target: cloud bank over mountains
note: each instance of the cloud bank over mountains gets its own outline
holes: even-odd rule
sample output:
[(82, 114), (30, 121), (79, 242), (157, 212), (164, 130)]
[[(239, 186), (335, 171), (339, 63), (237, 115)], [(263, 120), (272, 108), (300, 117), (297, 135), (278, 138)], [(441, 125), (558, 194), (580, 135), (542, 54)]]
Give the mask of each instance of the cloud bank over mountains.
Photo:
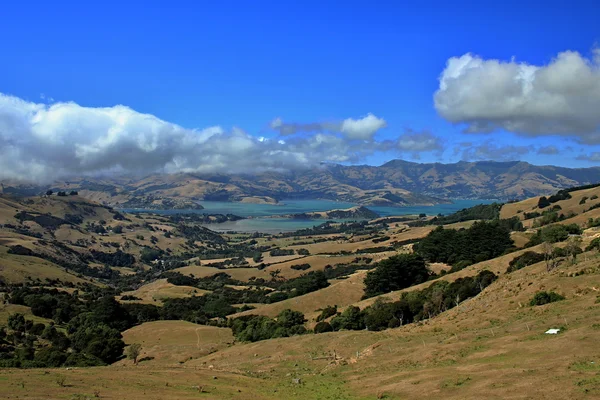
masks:
[[(220, 172), (241, 173), (296, 170), (315, 167), (324, 162), (358, 163), (379, 152), (386, 152), (394, 157), (418, 159), (425, 153), (440, 159), (448, 148), (453, 157), (465, 160), (519, 160), (529, 154), (552, 155), (574, 150), (568, 146), (544, 145), (521, 145), (510, 141), (496, 142), (491, 138), (465, 141), (462, 133), (442, 138), (429, 130), (416, 131), (409, 129), (394, 132), (385, 119), (371, 113), (339, 120), (314, 122), (289, 122), (277, 117), (268, 124), (272, 132), (265, 136), (256, 136), (236, 127), (229, 129), (217, 126), (200, 129), (189, 129), (122, 105), (101, 108), (85, 107), (72, 102), (36, 103), (0, 93), (0, 179), (43, 182), (73, 176), (119, 173), (189, 172), (206, 173)], [(537, 66), (515, 61), (486, 60), (471, 54), (450, 58), (440, 76), (438, 89), (433, 96), (435, 110), (447, 121), (464, 126), (467, 134), (484, 134), (499, 131), (499, 135), (556, 136), (579, 143), (580, 153), (575, 159), (590, 162), (600, 162), (599, 150), (581, 146), (600, 144), (600, 50), (594, 50), (589, 58), (572, 51), (563, 52), (546, 65)], [(386, 135), (379, 133), (387, 127)]]
[[(274, 138), (256, 137), (236, 127), (230, 130), (217, 126), (199, 130), (188, 129), (121, 105), (103, 108), (83, 107), (74, 103), (38, 104), (0, 93), (0, 178), (40, 182), (77, 175), (91, 175), (102, 173), (198, 172), (202, 173), (223, 172), (234, 173), (293, 170), (317, 166), (322, 162), (358, 162), (377, 151), (428, 151), (420, 144), (406, 144), (404, 134), (395, 141), (374, 139), (375, 133), (386, 126), (386, 121), (371, 114), (359, 119), (350, 118), (335, 124), (285, 124), (280, 120), (274, 120), (270, 125), (282, 134)], [(294, 135), (303, 130), (309, 135)]]

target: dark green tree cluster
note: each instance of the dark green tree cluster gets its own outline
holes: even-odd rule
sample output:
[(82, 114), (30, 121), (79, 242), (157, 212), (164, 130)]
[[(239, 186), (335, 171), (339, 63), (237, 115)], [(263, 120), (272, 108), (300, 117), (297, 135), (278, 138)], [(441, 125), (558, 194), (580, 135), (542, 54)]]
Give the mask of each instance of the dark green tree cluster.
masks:
[(321, 313), (316, 319), (317, 322), (323, 321), (337, 314), (337, 306), (328, 306), (321, 310), (322, 311)]
[[(365, 329), (377, 331), (395, 327), (433, 317), (456, 306), (465, 300), (475, 296), (498, 278), (492, 271), (483, 271), (474, 277), (460, 278), (453, 282), (439, 281), (422, 290), (411, 291), (403, 294), (401, 300), (394, 302), (387, 302), (378, 298), (374, 304), (362, 310), (355, 306), (351, 306), (333, 318), (329, 324), (332, 330), (360, 330)], [(320, 322), (320, 330), (324, 332), (330, 331), (326, 322)]]
[(561, 242), (567, 239), (571, 234), (576, 235), (582, 234), (582, 230), (580, 226), (576, 224), (571, 224), (565, 225), (561, 224), (557, 224), (538, 229), (535, 235), (531, 237), (529, 241), (525, 247), (530, 247), (546, 242), (550, 243), (554, 243)]
[(316, 291), (329, 286), (329, 283), (325, 274), (323, 271), (312, 271), (301, 276), (284, 282), (278, 288), (279, 291), (287, 293), (288, 298), (299, 296), (308, 293)]
[(270, 256), (283, 256), (294, 255), (294, 250), (292, 249), (281, 249), (277, 248), (275, 249), (274, 249), (269, 252)]
[(365, 298), (401, 289), (427, 281), (432, 274), (428, 268), (423, 257), (418, 254), (402, 254), (391, 257), (382, 261), (377, 264), (376, 268), (368, 273), (364, 281), (365, 285)]
[[(106, 365), (119, 360), (122, 356), (124, 345), (121, 332), (139, 322), (136, 317), (132, 315), (111, 296), (102, 297), (93, 301), (84, 301), (75, 294), (69, 298), (55, 291), (23, 288), (16, 293), (11, 294), (10, 300), (18, 304), (30, 304), (33, 314), (39, 316), (51, 316), (55, 321), (69, 318), (66, 328), (66, 334), (56, 328), (53, 321), (50, 325), (36, 324), (25, 320), (22, 314), (16, 314), (9, 317), (8, 330), (9, 335), (5, 335), (5, 346), (0, 346), (0, 365), (15, 367), (49, 367)], [(53, 313), (49, 311), (50, 306), (57, 307)]]
[(134, 256), (128, 253), (118, 250), (116, 252), (110, 253), (95, 250), (91, 250), (91, 254), (94, 259), (100, 263), (111, 266), (116, 267), (129, 267), (134, 264), (136, 260)]
[(482, 204), (460, 210), (447, 216), (437, 216), (428, 221), (415, 221), (408, 224), (413, 226), (417, 225), (427, 225), (425, 224), (442, 225), (473, 220), (492, 220), (499, 219), (500, 215), (500, 210), (504, 204), (501, 203), (494, 203), (490, 204)]
[(537, 292), (531, 300), (530, 303), (531, 306), (538, 306), (548, 304), (554, 302), (560, 301), (565, 299), (565, 297), (559, 294), (552, 291), (548, 292), (544, 291), (540, 291), (542, 292)]
[(546, 260), (544, 254), (537, 253), (532, 251), (526, 251), (509, 262), (509, 266), (506, 273), (514, 272), (527, 266)]
[(422, 256), (429, 262), (440, 262), (452, 265), (455, 270), (476, 263), (498, 257), (513, 248), (513, 242), (510, 236), (510, 229), (503, 223), (497, 220), (489, 222), (484, 221), (476, 222), (467, 229), (455, 230), (438, 227), (414, 246), (414, 251)]
[(304, 326), (306, 320), (304, 316), (301, 312), (285, 309), (274, 319), (264, 316), (250, 315), (241, 317), (228, 321), (228, 326), (232, 329), (232, 333), (238, 341), (245, 342), (253, 342), (275, 338), (286, 337), (303, 334), (307, 332)]
[(305, 264), (296, 264), (291, 266), (290, 268), (294, 270), (307, 270), (311, 268), (311, 265), (307, 263), (303, 263)]

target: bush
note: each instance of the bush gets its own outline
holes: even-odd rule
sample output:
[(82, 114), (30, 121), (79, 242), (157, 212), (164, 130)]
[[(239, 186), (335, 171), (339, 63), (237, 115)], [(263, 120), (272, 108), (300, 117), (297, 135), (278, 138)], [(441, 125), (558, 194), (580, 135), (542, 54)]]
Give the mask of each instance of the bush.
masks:
[(323, 309), (321, 313), (316, 319), (317, 322), (323, 321), (328, 318), (337, 314), (337, 306), (328, 306)]
[(303, 324), (305, 322), (304, 315), (299, 312), (287, 309), (283, 311), (274, 319), (264, 316), (250, 315), (240, 317), (227, 322), (237, 340), (244, 342), (252, 342), (280, 337), (285, 337), (302, 334), (307, 332)]
[(576, 224), (571, 224), (567, 225), (554, 225), (539, 229), (526, 245), (525, 247), (531, 247), (540, 244), (544, 242), (553, 243), (561, 242), (567, 239), (570, 234), (580, 235), (582, 232), (581, 228)]
[(314, 328), (314, 333), (317, 334), (328, 332), (332, 332), (333, 330), (332, 326), (327, 322), (323, 321), (321, 321), (316, 324)]
[(513, 272), (528, 266), (545, 260), (544, 254), (537, 253), (532, 251), (528, 251), (510, 261), (509, 266), (507, 270), (507, 273)]
[(538, 208), (544, 208), (551, 205), (550, 201), (544, 196), (542, 196), (538, 201)]
[(541, 292), (537, 292), (534, 296), (530, 302), (530, 306), (538, 306), (543, 305), (554, 302), (560, 301), (565, 299), (565, 297), (552, 291), (548, 292), (543, 291)]
[(294, 255), (294, 250), (290, 249), (274, 249), (269, 252), (270, 256), (283, 256)]
[(303, 264), (292, 265), (290, 268), (294, 270), (307, 270), (311, 268), (311, 265), (307, 263)]
[(594, 250), (595, 249), (600, 250), (600, 238), (594, 238), (586, 248), (585, 250), (588, 251)]
[(330, 324), (333, 329), (337, 331), (340, 330), (360, 330), (365, 328), (364, 316), (359, 307), (353, 306), (349, 306), (343, 313), (337, 316), (332, 319)]

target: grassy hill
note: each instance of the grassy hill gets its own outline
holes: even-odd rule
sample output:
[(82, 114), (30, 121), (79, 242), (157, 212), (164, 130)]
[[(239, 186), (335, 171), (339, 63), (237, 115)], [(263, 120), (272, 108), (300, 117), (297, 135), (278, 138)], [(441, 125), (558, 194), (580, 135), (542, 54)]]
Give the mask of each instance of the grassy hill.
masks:
[[(539, 197), (501, 206), (499, 218), (520, 217), (526, 230), (503, 231), (500, 220), (488, 221), (490, 234), (504, 234), (515, 241), (496, 257), (462, 264), (460, 258), (431, 264), (432, 274), (420, 283), (365, 299), (365, 277), (393, 255), (421, 251), (417, 244), (439, 231), (433, 220), (410, 223), (370, 224), (334, 234), (279, 235), (217, 234), (188, 223), (153, 215), (126, 215), (76, 196), (25, 199), (0, 196), (0, 273), (4, 303), (0, 312), (0, 325), (11, 323), (13, 328), (3, 327), (0, 347), (7, 356), (13, 346), (23, 348), (14, 324), (15, 313), (48, 327), (57, 314), (43, 306), (41, 296), (59, 298), (62, 308), (72, 307), (97, 319), (94, 325), (117, 325), (124, 345), (141, 344), (137, 366), (129, 359), (117, 359), (105, 367), (9, 368), (0, 369), (0, 398), (82, 398), (181, 399), (200, 397), (218, 399), (362, 399), (447, 398), (451, 399), (516, 398), (590, 399), (600, 396), (600, 352), (596, 350), (600, 334), (600, 254), (597, 248), (584, 249), (599, 235), (596, 227), (588, 228), (589, 218), (598, 218), (595, 197), (598, 188), (571, 191), (570, 196), (545, 207), (538, 207)], [(285, 309), (302, 312), (306, 328), (313, 330), (323, 307), (336, 305), (338, 314), (353, 306), (364, 310), (377, 304), (399, 300), (404, 296), (440, 287), (440, 282), (462, 282), (484, 271), (492, 272), (498, 278), (474, 294), (458, 299), (451, 307), (416, 318), (414, 322), (380, 331), (352, 330), (303, 334), (245, 343), (228, 327), (236, 318), (260, 315), (276, 319)], [(544, 259), (508, 273), (512, 260), (529, 252), (544, 254), (546, 244), (523, 248), (539, 228), (576, 223), (582, 231), (552, 245), (554, 249), (569, 249), (571, 238), (581, 238), (580, 252), (573, 261), (569, 254), (556, 255), (557, 267), (549, 271)], [(70, 336), (72, 351), (79, 354), (94, 350), (76, 348), (77, 318), (55, 322), (56, 329)], [(558, 204), (569, 217), (538, 227), (542, 211)], [(472, 219), (445, 225), (443, 229), (466, 233), (481, 226)], [(555, 292), (565, 299), (542, 305), (531, 305), (538, 292)], [(35, 341), (34, 360), (51, 342), (40, 334)], [(20, 291), (57, 289), (60, 294), (26, 292), (20, 304), (11, 302)], [(303, 294), (310, 276), (320, 276), (319, 286)], [(74, 272), (66, 263), (78, 260), (87, 267)], [(54, 218), (75, 220), (69, 223), (43, 218), (49, 211)], [(94, 270), (114, 270), (114, 275), (97, 276)], [(486, 237), (479, 242), (467, 243), (468, 247), (484, 246)], [(526, 219), (524, 213), (540, 212), (540, 216)], [(557, 335), (544, 334), (550, 328), (561, 329)], [(156, 258), (143, 257), (150, 249), (157, 253)], [(112, 231), (117, 225), (124, 225), (121, 234)], [(460, 236), (448, 236), (448, 240), (462, 240)], [(436, 243), (434, 250), (449, 243)], [(106, 232), (94, 230), (100, 224)], [(262, 324), (275, 323), (264, 318)]]
[(191, 174), (151, 175), (141, 179), (126, 177), (73, 179), (43, 187), (22, 186), (5, 181), (0, 188), (0, 193), (32, 195), (41, 193), (50, 188), (56, 191), (77, 191), (84, 197), (103, 204), (125, 208), (152, 208), (167, 209), (198, 208), (197, 201), (227, 201), (272, 204), (284, 199), (326, 199), (351, 202), (362, 205), (375, 205), (394, 206), (440, 204), (451, 198), (464, 198), (521, 199), (538, 195), (548, 195), (562, 188), (600, 182), (600, 168), (573, 169), (550, 166), (537, 166), (522, 162), (460, 162), (452, 164), (424, 164), (393, 160), (381, 166), (351, 166), (329, 165), (314, 169), (291, 173), (279, 173), (271, 172), (255, 175), (231, 175), (219, 174), (205, 175)]

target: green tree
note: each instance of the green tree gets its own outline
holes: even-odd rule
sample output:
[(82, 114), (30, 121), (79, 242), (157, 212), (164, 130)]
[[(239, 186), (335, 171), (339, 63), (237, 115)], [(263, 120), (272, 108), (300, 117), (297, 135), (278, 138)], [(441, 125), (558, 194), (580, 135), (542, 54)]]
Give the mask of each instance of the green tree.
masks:
[(354, 306), (350, 306), (339, 315), (333, 318), (330, 323), (333, 329), (337, 331), (342, 329), (349, 330), (360, 330), (365, 328), (365, 325), (363, 315), (359, 307)]
[(551, 205), (550, 201), (544, 196), (543, 196), (539, 198), (538, 203), (538, 208), (544, 208)]
[(365, 285), (365, 297), (372, 297), (381, 294), (403, 289), (410, 286), (424, 282), (431, 276), (431, 272), (428, 268), (423, 258), (417, 254), (400, 254), (379, 262), (374, 270), (368, 273), (364, 281)]
[(321, 321), (317, 323), (314, 328), (314, 333), (317, 334), (334, 331), (331, 325), (327, 322), (323, 321)]
[(530, 306), (538, 306), (543, 305), (554, 302), (564, 300), (565, 297), (552, 291), (548, 292), (543, 291), (541, 292), (537, 292), (534, 296), (530, 302)]
[(279, 314), (276, 319), (278, 324), (283, 327), (288, 329), (293, 327), (297, 325), (303, 325), (306, 321), (304, 314), (300, 312), (289, 309), (285, 309)]
[(9, 329), (11, 329), (18, 332), (24, 332), (25, 330), (25, 319), (23, 314), (19, 313), (14, 313), (16, 314), (9, 315), (7, 323)]
[(127, 357), (132, 360), (133, 360), (133, 363), (137, 365), (139, 355), (141, 354), (141, 344), (137, 343), (132, 343), (127, 349)]

